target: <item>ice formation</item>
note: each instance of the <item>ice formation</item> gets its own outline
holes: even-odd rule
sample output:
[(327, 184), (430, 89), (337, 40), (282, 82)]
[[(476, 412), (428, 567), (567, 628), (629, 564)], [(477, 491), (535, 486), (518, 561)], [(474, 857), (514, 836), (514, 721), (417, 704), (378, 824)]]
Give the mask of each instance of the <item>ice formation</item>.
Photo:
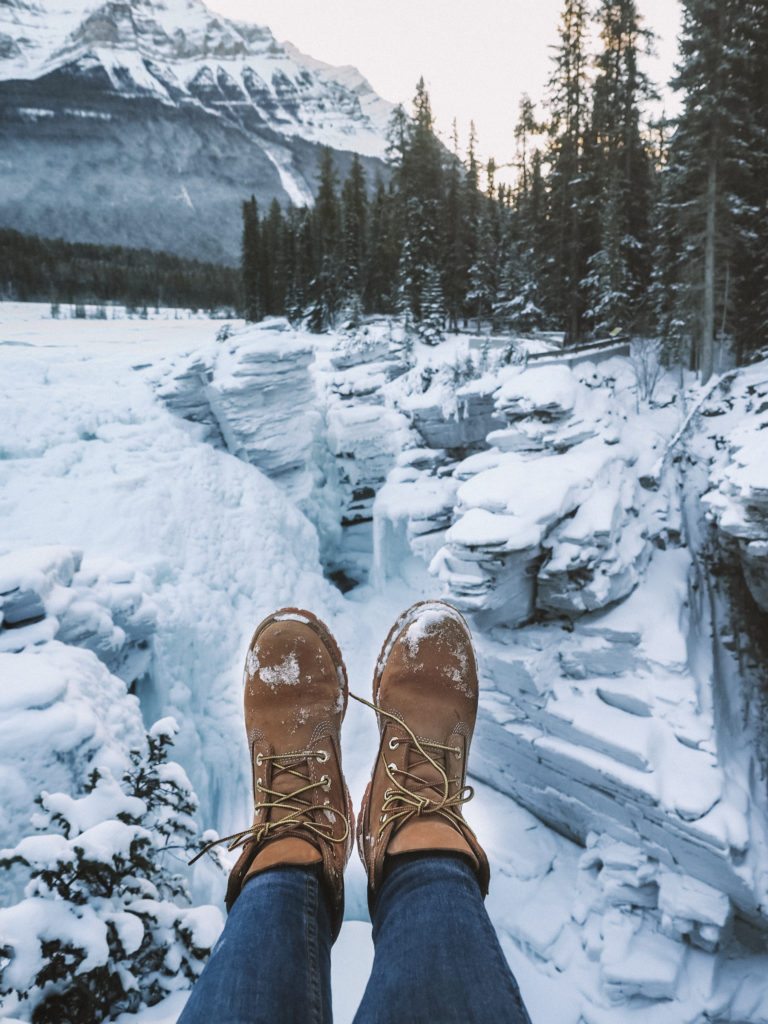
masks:
[[(764, 947), (768, 893), (764, 629), (768, 520), (762, 439), (768, 381), (765, 362), (737, 372), (706, 396), (667, 377), (653, 403), (638, 405), (629, 361), (614, 349), (567, 361), (542, 342), (516, 342), (522, 364), (510, 365), (476, 339), (456, 335), (435, 351), (410, 342), (397, 326), (383, 322), (316, 338), (276, 321), (219, 332), (207, 321), (152, 321), (138, 336), (119, 321), (69, 327), (14, 309), (0, 346), (3, 421), (0, 658), (2, 830), (15, 843), (24, 833), (39, 789), (72, 790), (72, 764), (117, 764), (144, 720), (174, 714), (181, 725), (177, 752), (199, 792), (205, 823), (224, 829), (241, 825), (249, 803), (238, 706), (243, 652), (255, 620), (279, 604), (307, 605), (327, 619), (342, 642), (354, 689), (365, 693), (376, 653), (392, 617), (414, 599), (443, 594), (472, 618), (482, 675), (481, 709), (471, 766), (479, 796), (467, 812), (488, 845), (495, 873), (489, 907), (536, 1024), (687, 1024), (702, 1021), (768, 1022)], [(356, 797), (368, 775), (375, 724), (361, 708), (349, 708), (345, 766)], [(362, 872), (350, 867), (347, 920), (339, 948), (355, 965), (368, 956)], [(334, 970), (348, 981), (337, 1019), (350, 1020), (354, 971), (337, 959)], [(210, 877), (195, 880), (200, 901), (219, 898)], [(698, 398), (703, 403), (681, 436), (680, 427)]]

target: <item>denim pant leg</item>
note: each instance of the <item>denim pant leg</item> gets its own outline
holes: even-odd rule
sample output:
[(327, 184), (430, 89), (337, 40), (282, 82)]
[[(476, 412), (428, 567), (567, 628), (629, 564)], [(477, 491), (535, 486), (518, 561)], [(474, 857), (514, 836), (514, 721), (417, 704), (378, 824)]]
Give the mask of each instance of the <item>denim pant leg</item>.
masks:
[(318, 870), (314, 867), (285, 866), (266, 871), (247, 881), (228, 918), (224, 930), (194, 988), (178, 1024), (304, 1024), (330, 1024), (332, 1017), (330, 977), (330, 955), (333, 939), (330, 913)]
[(488, 916), (474, 872), (462, 856), (425, 854), (396, 856), (382, 886), (373, 914), (375, 955), (371, 977), (355, 1019), (355, 1024), (507, 1024), (530, 1024), (516, 981), (508, 965)]

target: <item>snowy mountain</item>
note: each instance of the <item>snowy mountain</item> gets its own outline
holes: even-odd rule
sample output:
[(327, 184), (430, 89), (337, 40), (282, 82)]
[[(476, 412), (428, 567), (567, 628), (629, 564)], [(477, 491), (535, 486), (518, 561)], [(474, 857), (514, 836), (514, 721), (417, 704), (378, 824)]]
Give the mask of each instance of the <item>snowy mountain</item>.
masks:
[(371, 172), (380, 171), (391, 104), (379, 97), (356, 68), (334, 68), (304, 55), (290, 44), (279, 44), (267, 27), (228, 20), (210, 11), (201, 0), (5, 0), (0, 9), (0, 224), (27, 231), (74, 240), (145, 245), (203, 258), (234, 260), (239, 245), (239, 200), (253, 193), (262, 204), (274, 198), (302, 205), (312, 201), (321, 144), (336, 149), (343, 174), (353, 151), (363, 155)]
[[(60, 789), (80, 805), (85, 778), (100, 765), (117, 779), (128, 748), (139, 742), (143, 725), (170, 714), (180, 725), (175, 754), (200, 796), (200, 824), (231, 832), (248, 819), (250, 780), (241, 719), (241, 662), (254, 621), (281, 603), (310, 606), (328, 621), (341, 643), (355, 692), (365, 694), (384, 631), (410, 601), (442, 594), (470, 616), (481, 670), (480, 714), (469, 768), (479, 795), (466, 809), (490, 854), (493, 872), (488, 907), (536, 1024), (678, 1024), (703, 1020), (765, 1024), (768, 916), (765, 647), (768, 606), (768, 502), (762, 439), (768, 420), (768, 364), (764, 359), (701, 388), (692, 376), (663, 375), (651, 400), (638, 394), (637, 363), (621, 346), (565, 353), (546, 340), (451, 336), (437, 349), (408, 341), (399, 325), (378, 320), (353, 331), (310, 336), (279, 319), (223, 331), (207, 319), (52, 320), (43, 308), (3, 305), (0, 344), (2, 538), (0, 542), (0, 794), (0, 847), (34, 847), (35, 794)], [(351, 1020), (370, 954), (364, 874), (353, 858), (347, 877), (347, 917), (334, 956), (344, 978), (336, 1020)], [(23, 873), (9, 878), (0, 924), (12, 937), (10, 976), (44, 960), (38, 940), (48, 923), (24, 920)], [(377, 735), (373, 715), (354, 703), (344, 728), (345, 770), (356, 802), (366, 784)], [(221, 901), (222, 875), (204, 860), (189, 873), (196, 911)], [(168, 978), (168, 1021), (180, 1010), (184, 980)], [(1, 1010), (25, 1021), (35, 1007), (10, 995)]]

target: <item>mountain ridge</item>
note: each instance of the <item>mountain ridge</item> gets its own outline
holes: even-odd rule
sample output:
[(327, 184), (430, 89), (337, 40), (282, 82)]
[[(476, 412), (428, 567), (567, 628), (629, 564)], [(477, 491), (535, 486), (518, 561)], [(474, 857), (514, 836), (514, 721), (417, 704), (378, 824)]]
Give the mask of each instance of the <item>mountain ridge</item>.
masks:
[(234, 263), (239, 249), (239, 202), (252, 193), (262, 203), (305, 205), (313, 202), (321, 145), (333, 148), (342, 175), (357, 152), (372, 176), (385, 173), (386, 127), (393, 105), (378, 96), (357, 68), (335, 68), (277, 40), (267, 27), (225, 18), (209, 10), (201, 0), (48, 0), (8, 0), (0, 9), (0, 223), (24, 231), (82, 241), (168, 248), (185, 256)]

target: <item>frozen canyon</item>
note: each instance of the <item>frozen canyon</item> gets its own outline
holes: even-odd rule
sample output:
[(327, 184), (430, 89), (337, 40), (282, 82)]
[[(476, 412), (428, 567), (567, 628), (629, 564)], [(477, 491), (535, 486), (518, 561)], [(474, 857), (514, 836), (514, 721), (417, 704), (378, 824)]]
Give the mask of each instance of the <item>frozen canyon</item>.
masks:
[[(470, 767), (479, 793), (466, 812), (489, 848), (494, 872), (489, 907), (536, 1024), (768, 1023), (768, 819), (765, 626), (768, 613), (768, 361), (733, 372), (704, 392), (692, 379), (667, 374), (650, 401), (639, 401), (631, 355), (617, 346), (566, 356), (552, 338), (500, 339), (455, 335), (434, 350), (408, 338), (398, 324), (379, 320), (322, 337), (302, 333), (280, 319), (249, 327), (195, 319), (52, 321), (41, 307), (4, 304), (0, 319), (0, 847), (29, 835), (36, 794), (53, 788), (75, 793), (90, 765), (116, 767), (145, 725), (171, 714), (181, 725), (174, 755), (185, 767), (201, 800), (200, 821), (224, 833), (248, 820), (249, 779), (240, 714), (241, 659), (254, 622), (278, 604), (310, 606), (331, 624), (345, 652), (353, 690), (366, 696), (381, 637), (400, 608), (423, 596), (443, 595), (470, 617), (482, 670), (481, 712)], [(340, 978), (337, 1020), (351, 1019), (370, 958), (364, 876), (354, 859), (348, 875), (348, 915), (333, 965)], [(369, 774), (377, 727), (369, 711), (353, 706), (346, 724), (346, 770), (357, 801)], [(196, 902), (220, 902), (222, 878), (204, 862), (191, 875)], [(170, 994), (166, 1019), (173, 1020), (184, 994)]]

